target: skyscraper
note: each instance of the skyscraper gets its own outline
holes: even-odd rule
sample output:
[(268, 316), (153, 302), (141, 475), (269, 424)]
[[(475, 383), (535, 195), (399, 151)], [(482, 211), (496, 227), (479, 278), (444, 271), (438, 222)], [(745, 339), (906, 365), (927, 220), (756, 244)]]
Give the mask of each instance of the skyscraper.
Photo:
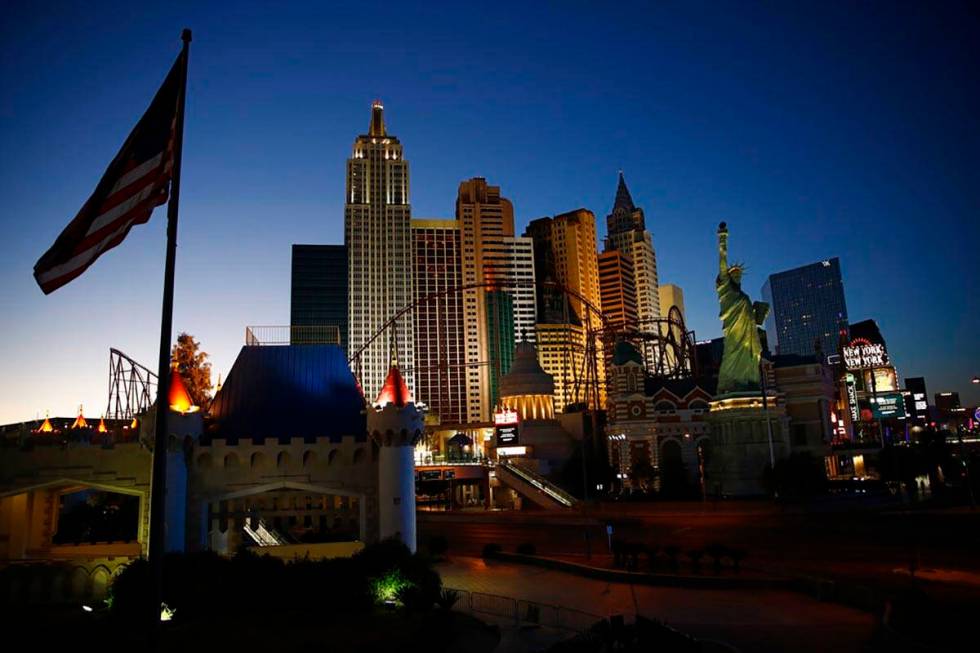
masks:
[[(533, 238), (534, 264), (538, 282), (554, 282), (571, 291), (568, 295), (556, 288), (538, 287), (538, 319), (536, 333), (539, 359), (544, 370), (555, 378), (555, 408), (561, 412), (567, 404), (593, 401), (585, 381), (598, 381), (600, 392), (600, 406), (604, 401), (604, 370), (599, 342), (587, 343), (588, 327), (599, 329), (598, 319), (585, 303), (602, 311), (594, 214), (586, 209), (579, 209), (550, 218), (538, 218), (529, 224), (524, 235)], [(588, 373), (586, 357), (590, 344), (595, 344), (595, 376)]]
[(516, 339), (534, 342), (534, 329), (536, 321), (535, 280), (535, 273), (532, 238), (527, 237), (504, 236), (497, 242), (490, 240), (484, 242), (482, 248), (484, 279), (489, 282), (497, 281), (504, 282), (499, 289), (511, 297), (513, 305), (513, 332)]
[(468, 388), (467, 420), (473, 422), (489, 421), (496, 397), (495, 390), (499, 377), (507, 372), (512, 361), (515, 338), (523, 331), (533, 327), (535, 316), (533, 297), (534, 272), (531, 240), (526, 238), (516, 238), (514, 232), (514, 210), (510, 201), (500, 195), (500, 187), (489, 185), (484, 178), (476, 177), (460, 183), (456, 203), (456, 216), (460, 231), (462, 284), (466, 286), (494, 282), (501, 283), (496, 287), (472, 287), (463, 291), (463, 314), (465, 334), (466, 383)]
[(622, 173), (620, 171), (616, 195), (612, 211), (607, 217), (607, 234), (605, 250), (616, 250), (628, 256), (632, 262), (637, 298), (637, 315), (642, 327), (644, 322), (659, 318), (661, 313), (656, 255), (650, 232), (646, 230), (644, 211), (634, 204)]
[(489, 390), (490, 404), (495, 407), (499, 398), (500, 379), (509, 372), (514, 359), (516, 343), (515, 333), (514, 302), (513, 296), (504, 290), (488, 289), (485, 293), (487, 325), (488, 364), (490, 385)]
[(659, 287), (659, 304), (661, 313), (663, 317), (667, 317), (671, 308), (676, 306), (682, 318), (686, 321), (686, 317), (683, 292), (682, 288), (675, 284), (664, 284)]
[[(413, 287), (409, 192), (409, 173), (400, 142), (386, 132), (382, 103), (374, 101), (368, 133), (355, 138), (351, 157), (347, 162), (345, 221), (345, 242), (348, 254), (349, 288), (348, 350), (353, 356), (400, 310), (411, 303)], [(382, 387), (388, 370), (393, 346), (397, 347), (398, 362), (410, 391), (415, 389), (414, 326), (410, 315), (399, 321), (391, 335), (377, 338), (364, 349), (354, 367), (366, 396), (375, 397)]]
[[(336, 326), (339, 331), (341, 347), (346, 347), (348, 311), (347, 304), (348, 283), (347, 279), (348, 269), (346, 249), (343, 245), (312, 245), (294, 244), (292, 248), (290, 322), (291, 327), (313, 327)], [(322, 344), (319, 338), (323, 330), (294, 329), (290, 339), (293, 344)]]
[(770, 304), (771, 309), (766, 324), (769, 347), (779, 354), (815, 355), (815, 344), (819, 341), (824, 357), (837, 353), (839, 330), (848, 328), (848, 319), (839, 260), (837, 257), (770, 275), (762, 289), (764, 300)]
[(468, 387), (466, 382), (464, 312), (464, 296), (454, 290), (462, 284), (462, 265), (460, 237), (457, 220), (411, 220), (414, 268), (414, 300), (418, 303), (414, 311), (416, 397), (444, 424), (457, 424), (467, 422)]
[(629, 328), (635, 328), (637, 324), (637, 304), (632, 261), (627, 255), (615, 250), (608, 250), (598, 256), (601, 304), (609, 326), (619, 331)]

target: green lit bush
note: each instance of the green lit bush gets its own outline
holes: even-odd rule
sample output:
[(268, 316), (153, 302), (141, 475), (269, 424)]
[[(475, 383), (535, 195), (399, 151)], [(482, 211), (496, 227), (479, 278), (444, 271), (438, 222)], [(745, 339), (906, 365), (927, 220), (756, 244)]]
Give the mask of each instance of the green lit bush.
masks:
[(371, 583), (372, 593), (376, 602), (383, 603), (389, 603), (396, 600), (406, 587), (411, 587), (411, 584), (405, 579), (400, 570), (396, 569), (392, 569), (380, 577), (373, 579)]

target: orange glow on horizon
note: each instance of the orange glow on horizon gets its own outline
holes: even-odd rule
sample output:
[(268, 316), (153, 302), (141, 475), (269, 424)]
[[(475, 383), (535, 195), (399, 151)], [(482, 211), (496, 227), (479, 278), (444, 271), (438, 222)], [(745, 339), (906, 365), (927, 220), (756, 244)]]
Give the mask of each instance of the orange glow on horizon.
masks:
[(101, 433), (105, 433), (107, 432), (107, 428), (104, 422), (104, 418), (101, 418), (99, 424), (97, 428), (97, 432)]
[(47, 416), (41, 426), (37, 430), (37, 432), (49, 433), (54, 431), (53, 426)]

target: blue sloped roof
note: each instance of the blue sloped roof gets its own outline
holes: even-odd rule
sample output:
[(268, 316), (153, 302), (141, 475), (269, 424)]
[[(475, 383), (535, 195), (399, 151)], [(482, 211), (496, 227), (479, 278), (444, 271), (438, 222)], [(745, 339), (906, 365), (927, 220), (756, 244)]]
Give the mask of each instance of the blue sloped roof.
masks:
[(365, 417), (362, 413), (364, 402), (342, 350), (337, 345), (291, 345), (287, 346), (244, 346), (211, 406), (208, 432), (214, 438), (282, 438), (303, 437), (307, 439), (324, 436), (336, 441), (345, 436), (366, 439)]

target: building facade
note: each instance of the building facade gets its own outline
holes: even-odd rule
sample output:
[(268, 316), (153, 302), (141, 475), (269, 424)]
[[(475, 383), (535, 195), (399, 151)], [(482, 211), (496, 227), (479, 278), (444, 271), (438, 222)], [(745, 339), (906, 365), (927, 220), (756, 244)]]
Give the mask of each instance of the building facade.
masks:
[(610, 250), (598, 255), (601, 305), (609, 326), (618, 331), (636, 327), (638, 318), (636, 292), (632, 262), (628, 256), (616, 250)]
[(607, 217), (607, 235), (605, 249), (619, 251), (629, 257), (632, 263), (637, 300), (637, 314), (640, 324), (661, 317), (658, 270), (655, 251), (650, 233), (646, 228), (644, 211), (635, 205), (620, 171), (617, 190), (612, 211)]
[(487, 240), (483, 242), (482, 251), (484, 278), (488, 282), (497, 281), (503, 282), (499, 290), (511, 296), (513, 307), (513, 332), (518, 340), (534, 341), (534, 330), (537, 314), (535, 296), (535, 271), (532, 239), (527, 237), (504, 236), (498, 240)]
[(340, 336), (340, 346), (346, 349), (347, 344), (348, 296), (348, 266), (346, 248), (342, 245), (314, 245), (294, 244), (292, 248), (290, 309), (291, 343), (296, 344), (337, 344), (317, 341), (320, 330), (311, 327), (337, 326)]
[(714, 387), (692, 379), (658, 379), (647, 375), (640, 352), (630, 344), (622, 342), (615, 347), (610, 374), (610, 394), (607, 406), (609, 419), (608, 434), (609, 459), (622, 486), (634, 489), (664, 489), (679, 494), (703, 492), (710, 441), (710, 430), (706, 420)]
[[(546, 373), (554, 377), (556, 389), (556, 409), (562, 411), (570, 404), (595, 404), (594, 390), (597, 385), (599, 406), (605, 403), (605, 373), (602, 357), (602, 348), (597, 335), (594, 343), (587, 343), (588, 330), (602, 327), (595, 310), (602, 311), (594, 214), (584, 208), (562, 214), (533, 220), (524, 233), (533, 240), (534, 264), (538, 282), (559, 284), (554, 287), (540, 285), (537, 289), (538, 320), (535, 328), (539, 359)], [(595, 361), (585, 361), (589, 349), (595, 352)]]
[(777, 354), (815, 355), (818, 345), (824, 357), (837, 353), (839, 331), (848, 327), (848, 318), (839, 260), (837, 257), (770, 275), (762, 289), (763, 298), (771, 307), (766, 323), (769, 346)]
[(675, 284), (664, 284), (659, 286), (659, 304), (662, 316), (667, 316), (671, 308), (677, 307), (682, 319), (686, 322), (686, 313), (685, 309), (683, 289)]
[(464, 314), (464, 296), (454, 290), (462, 284), (462, 267), (460, 233), (456, 220), (411, 220), (414, 286), (413, 299), (417, 304), (413, 312), (415, 343), (415, 393), (421, 403), (427, 406), (429, 413), (444, 423), (464, 423), (469, 419)]
[[(409, 189), (409, 172), (399, 140), (386, 132), (382, 103), (375, 101), (368, 133), (356, 137), (347, 166), (345, 220), (345, 243), (348, 255), (349, 302), (348, 323), (348, 351), (350, 355), (361, 352), (354, 365), (360, 384), (369, 397), (380, 391), (387, 374), (393, 345), (389, 338), (378, 338), (366, 345), (397, 312), (412, 302), (413, 282)], [(399, 361), (408, 386), (414, 388), (414, 326), (410, 316), (398, 322), (394, 331)]]
[[(535, 314), (533, 288), (534, 274), (532, 245), (529, 239), (515, 237), (513, 204), (501, 195), (500, 187), (488, 184), (485, 178), (475, 177), (460, 183), (456, 201), (456, 219), (460, 230), (463, 310), (465, 337), (465, 371), (468, 393), (467, 422), (489, 422), (497, 398), (496, 391), (501, 375), (506, 373), (513, 358), (515, 338), (530, 332), (532, 339)], [(480, 287), (479, 285), (499, 281), (499, 286)]]

